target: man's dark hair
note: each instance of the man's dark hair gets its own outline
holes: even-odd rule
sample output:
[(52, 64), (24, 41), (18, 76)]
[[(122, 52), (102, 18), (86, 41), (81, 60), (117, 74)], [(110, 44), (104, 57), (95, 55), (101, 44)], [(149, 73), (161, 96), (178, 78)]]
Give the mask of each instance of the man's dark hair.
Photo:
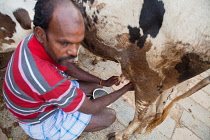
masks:
[(35, 11), (34, 19), (33, 21), (34, 27), (40, 26), (38, 27), (40, 27), (46, 31), (48, 28), (49, 23), (52, 16), (53, 10), (55, 5), (55, 1), (58, 1), (56, 0), (38, 0), (36, 4), (34, 9)]
[[(55, 5), (59, 2), (61, 2), (61, 0), (37, 0), (37, 2), (34, 9), (35, 11), (33, 23), (35, 28), (36, 27), (38, 26), (40, 27), (46, 31), (47, 31), (52, 15)], [(72, 2), (75, 7), (78, 7), (75, 4), (75, 3)], [(73, 0), (68, 0), (71, 1)]]

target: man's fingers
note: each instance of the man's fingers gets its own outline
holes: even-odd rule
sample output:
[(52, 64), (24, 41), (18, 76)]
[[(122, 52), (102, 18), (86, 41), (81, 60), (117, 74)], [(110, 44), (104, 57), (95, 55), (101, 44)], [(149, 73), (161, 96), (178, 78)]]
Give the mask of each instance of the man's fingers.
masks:
[(119, 79), (119, 76), (114, 76), (114, 79)]
[(121, 83), (118, 81), (114, 84), (117, 86)]
[(126, 79), (124, 75), (122, 73), (120, 77), (119, 76), (119, 81), (120, 83), (124, 83), (124, 82)]

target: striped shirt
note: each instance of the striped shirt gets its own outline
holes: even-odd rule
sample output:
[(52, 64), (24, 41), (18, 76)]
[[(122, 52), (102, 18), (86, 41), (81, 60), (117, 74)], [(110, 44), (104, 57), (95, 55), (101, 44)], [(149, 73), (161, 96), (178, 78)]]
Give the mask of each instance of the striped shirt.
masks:
[(54, 61), (52, 59), (46, 52), (41, 44), (36, 39), (33, 34), (32, 34), (21, 41), (11, 58), (10, 62), (8, 64), (3, 87), (3, 93), (6, 104), (10, 112), (16, 117), (19, 122), (27, 124), (38, 124), (42, 122), (54, 114), (60, 109), (67, 113), (72, 113), (78, 110), (85, 98), (85, 94), (79, 89), (72, 85), (72, 84), (66, 77), (63, 71), (65, 71), (66, 67), (61, 66)]

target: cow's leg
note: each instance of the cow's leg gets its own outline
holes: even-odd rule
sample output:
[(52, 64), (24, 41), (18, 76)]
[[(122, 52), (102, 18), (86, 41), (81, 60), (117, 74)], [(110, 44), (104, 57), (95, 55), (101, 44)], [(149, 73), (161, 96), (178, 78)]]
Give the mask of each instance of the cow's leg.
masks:
[(148, 108), (149, 104), (146, 102), (138, 100), (138, 101), (134, 102), (136, 103), (136, 108), (134, 118), (131, 122), (128, 127), (127, 127), (123, 130), (118, 132), (112, 133), (108, 135), (109, 139), (110, 140), (114, 139), (115, 140), (127, 140), (129, 136), (135, 132), (141, 125), (142, 119), (143, 121), (144, 115), (145, 113)]
[(155, 118), (154, 117), (154, 121), (147, 126), (146, 130), (149, 131), (153, 130), (154, 128), (164, 121), (168, 114), (169, 114), (170, 110), (175, 104), (176, 103), (180, 100), (185, 98), (193, 94), (207, 85), (210, 84), (210, 76), (206, 77), (206, 78), (202, 80), (190, 89), (181, 95), (177, 97), (173, 100), (171, 102), (166, 108), (165, 107), (162, 114), (160, 114), (162, 115)]
[(134, 132), (136, 133), (142, 133), (142, 130), (155, 120), (160, 119), (162, 115), (163, 111), (164, 108), (167, 101), (168, 100), (171, 93), (171, 90), (168, 90), (166, 91), (161, 94), (160, 95), (155, 102), (152, 103), (149, 107), (145, 115), (144, 122), (142, 122), (141, 126)]
[(162, 106), (161, 107), (162, 109), (163, 112), (164, 105), (160, 103), (164, 103), (162, 101), (167, 98), (167, 96), (163, 96), (163, 94), (161, 94), (157, 99), (157, 100), (150, 105), (144, 115), (144, 117), (142, 121), (140, 126), (139, 127), (135, 132), (136, 133), (142, 133), (143, 129), (149, 125), (147, 124), (150, 124), (154, 119), (155, 118), (160, 118), (157, 116), (161, 116), (162, 112), (160, 111), (161, 109), (156, 107)]
[(151, 123), (155, 120), (159, 119), (160, 118), (161, 118), (164, 107), (171, 93), (170, 90), (167, 90), (167, 91), (161, 94), (160, 95), (156, 100), (156, 101), (151, 104), (148, 108), (148, 109), (145, 113), (144, 118), (141, 123), (141, 124), (137, 130), (136, 129), (135, 133), (145, 133), (149, 132), (148, 130), (145, 132), (143, 132), (144, 127), (145, 128)]
[(139, 127), (140, 123), (140, 121), (139, 121), (137, 112), (136, 110), (134, 117), (134, 119), (130, 122), (129, 126), (124, 129), (124, 130), (117, 132), (112, 133), (108, 135), (109, 140), (127, 140), (130, 135)]

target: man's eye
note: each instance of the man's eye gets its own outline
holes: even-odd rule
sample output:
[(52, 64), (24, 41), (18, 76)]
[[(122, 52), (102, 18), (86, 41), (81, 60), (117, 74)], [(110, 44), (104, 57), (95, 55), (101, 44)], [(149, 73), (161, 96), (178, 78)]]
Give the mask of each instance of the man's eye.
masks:
[(69, 43), (67, 42), (62, 42), (61, 45), (65, 47), (69, 45)]

